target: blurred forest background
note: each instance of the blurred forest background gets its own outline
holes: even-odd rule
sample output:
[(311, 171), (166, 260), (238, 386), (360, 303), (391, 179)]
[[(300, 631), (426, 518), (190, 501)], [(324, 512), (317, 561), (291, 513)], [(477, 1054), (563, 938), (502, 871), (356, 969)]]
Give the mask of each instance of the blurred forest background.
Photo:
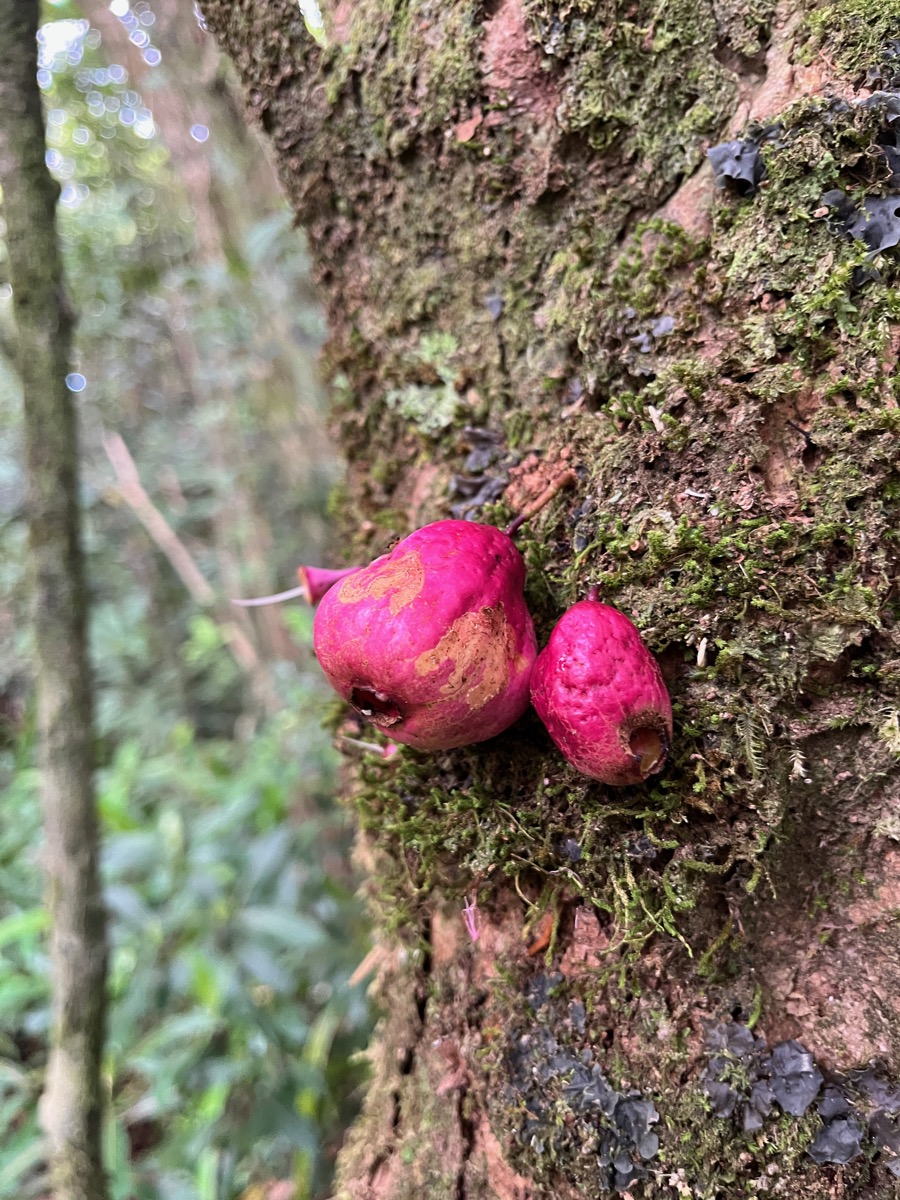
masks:
[[(46, 106), (49, 167), (60, 184), (59, 228), (77, 327), (72, 389), (79, 397), (97, 725), (104, 885), (111, 918), (110, 1011), (105, 1081), (110, 1101), (105, 1141), (114, 1199), (219, 1200), (283, 1180), (281, 1194), (302, 1200), (326, 1194), (331, 1160), (364, 1078), (355, 1055), (365, 1043), (370, 1020), (362, 984), (347, 982), (367, 950), (366, 926), (347, 863), (348, 825), (334, 803), (336, 757), (322, 723), (332, 702), (311, 656), (311, 613), (298, 605), (241, 612), (226, 600), (291, 587), (297, 563), (326, 559), (325, 515), (337, 468), (327, 436), (314, 366), (322, 329), (304, 250), (261, 147), (244, 126), (228, 69), (189, 3), (177, 0), (47, 0), (38, 75)], [(36, 1113), (46, 1052), (48, 988), (26, 601), (20, 394), (11, 355), (14, 333), (0, 228), (0, 1198), (45, 1196), (44, 1150)]]

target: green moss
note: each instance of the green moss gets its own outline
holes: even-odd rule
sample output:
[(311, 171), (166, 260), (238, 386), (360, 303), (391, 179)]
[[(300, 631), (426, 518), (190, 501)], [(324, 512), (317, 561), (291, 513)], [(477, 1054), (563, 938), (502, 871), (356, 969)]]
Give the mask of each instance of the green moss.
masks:
[(436, 377), (436, 383), (409, 383), (401, 388), (393, 388), (386, 393), (385, 402), (388, 408), (393, 410), (427, 436), (436, 436), (453, 426), (462, 401), (456, 386), (458, 369), (453, 363), (459, 346), (451, 334), (436, 331), (423, 335), (420, 344), (412, 351), (406, 370), (424, 369), (427, 375)]
[(607, 3), (606, 19), (585, 20), (578, 6), (549, 0), (530, 0), (526, 6), (544, 50), (566, 66), (559, 116), (565, 130), (581, 133), (596, 150), (614, 149), (624, 161), (637, 161), (640, 174), (673, 179), (699, 164), (704, 150), (703, 139), (714, 136), (735, 100), (735, 77), (707, 52), (719, 37), (713, 6), (681, 0), (661, 6), (651, 3)]
[[(357, 799), (362, 826), (383, 850), (375, 877), (381, 920), (392, 929), (415, 923), (436, 891), (461, 906), (469, 893), (489, 895), (503, 878), (541, 893), (546, 887), (581, 897), (608, 917), (612, 936), (608, 970), (618, 971), (622, 962), (633, 961), (650, 938), (661, 934), (675, 939), (688, 955), (709, 949), (710, 930), (691, 927), (690, 915), (714, 879), (732, 870), (740, 860), (751, 862), (760, 852), (757, 830), (744, 842), (707, 824), (700, 839), (688, 844), (679, 835), (684, 813), (680, 784), (669, 778), (650, 788), (624, 790), (614, 796), (562, 765), (533, 717), (523, 729), (485, 747), (458, 751), (439, 760), (405, 751), (390, 763), (366, 762)], [(714, 812), (702, 763), (691, 763), (689, 742), (678, 753), (694, 785), (692, 801), (699, 811)]]
[(827, 56), (839, 70), (856, 79), (882, 63), (891, 40), (896, 39), (900, 20), (900, 3), (896, 0), (834, 0), (822, 4), (809, 15), (806, 22), (810, 42), (806, 49), (807, 57), (811, 58), (820, 53)]
[[(808, 1149), (820, 1127), (819, 1119), (811, 1112), (800, 1119), (785, 1114), (767, 1122), (760, 1133), (740, 1139), (731, 1121), (714, 1118), (708, 1100), (702, 1092), (691, 1090), (676, 1096), (664, 1112), (665, 1129), (660, 1157), (662, 1164), (672, 1168), (697, 1200), (714, 1200), (726, 1194), (730, 1198), (758, 1196), (762, 1182), (790, 1200), (804, 1200), (807, 1196), (819, 1194), (822, 1183), (821, 1171), (808, 1157)], [(646, 1192), (647, 1200), (672, 1195), (660, 1182), (649, 1185)], [(851, 1169), (854, 1176), (865, 1178), (868, 1168), (864, 1165)], [(735, 1140), (743, 1140), (740, 1155), (735, 1154)]]
[[(400, 155), (420, 133), (440, 127), (466, 104), (478, 85), (478, 48), (481, 36), (480, 11), (477, 3), (443, 4), (435, 0), (392, 0), (390, 18), (385, 19), (385, 4), (375, 0), (354, 5), (347, 44), (334, 53), (328, 89), (330, 99), (336, 104), (343, 89), (354, 76), (361, 104), (368, 116), (368, 129), (388, 154)], [(381, 69), (374, 73), (360, 68), (375, 53), (381, 57)], [(379, 40), (382, 30), (388, 29), (389, 45), (383, 45)], [(427, 95), (427, 105), (420, 102)]]

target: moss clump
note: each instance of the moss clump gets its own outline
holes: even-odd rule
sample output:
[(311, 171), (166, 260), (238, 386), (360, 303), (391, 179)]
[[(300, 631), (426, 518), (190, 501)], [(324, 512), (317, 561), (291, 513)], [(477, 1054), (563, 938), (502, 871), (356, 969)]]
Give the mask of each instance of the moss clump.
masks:
[[(841, 101), (814, 100), (796, 103), (779, 119), (774, 137), (762, 146), (767, 175), (757, 195), (743, 202), (724, 201), (715, 212), (714, 258), (719, 265), (713, 276), (723, 278), (722, 302), (782, 294), (790, 298), (790, 308), (780, 322), (796, 321), (801, 313), (817, 317), (820, 325), (835, 322), (852, 328), (855, 310), (852, 273), (864, 260), (866, 246), (834, 231), (824, 219), (821, 196), (833, 187), (845, 187), (855, 194), (878, 187), (886, 172), (884, 156), (877, 153), (876, 141), (889, 116), (883, 105), (852, 107)], [(801, 323), (793, 325), (796, 335), (812, 334), (815, 328)]]
[(612, 147), (623, 161), (637, 163), (640, 176), (671, 180), (697, 167), (703, 155), (705, 138), (713, 137), (736, 99), (736, 78), (707, 51), (718, 42), (719, 30), (713, 5), (680, 0), (661, 6), (650, 2), (604, 4), (605, 13), (597, 14), (597, 5), (561, 4), (551, 0), (531, 0), (526, 6), (542, 49), (564, 67), (559, 118), (565, 130), (581, 133), (594, 149), (608, 152)]
[(841, 72), (860, 82), (868, 75), (874, 77), (873, 82), (890, 82), (881, 78), (886, 73), (890, 78), (900, 67), (900, 63), (894, 65), (893, 60), (897, 58), (897, 41), (900, 24), (900, 2), (896, 0), (833, 0), (817, 7), (805, 18), (809, 39), (805, 54), (811, 59), (817, 54), (827, 56)]
[[(481, 9), (477, 3), (443, 4), (436, 0), (417, 0), (392, 4), (393, 14), (385, 26), (384, 5), (370, 0), (354, 5), (345, 44), (334, 53), (328, 87), (330, 99), (337, 104), (343, 88), (349, 85), (356, 89), (357, 102), (367, 117), (366, 128), (376, 143), (394, 157), (403, 153), (417, 136), (442, 127), (477, 91), (479, 82), (478, 49), (481, 37)], [(377, 71), (360, 71), (358, 65), (377, 55), (382, 67)]]
[(451, 334), (437, 332), (426, 335), (411, 356), (407, 369), (431, 377), (427, 382), (411, 382), (388, 391), (385, 396), (385, 404), (426, 436), (436, 436), (453, 426), (461, 404), (461, 400), (456, 385), (458, 370), (452, 361), (459, 346)]
[[(582, 898), (602, 914), (610, 934), (609, 970), (617, 970), (620, 959), (633, 960), (651, 937), (660, 934), (676, 939), (689, 953), (706, 951), (718, 930), (692, 926), (691, 914), (715, 878), (733, 870), (739, 857), (751, 862), (759, 852), (758, 831), (725, 834), (710, 817), (727, 805), (713, 802), (712, 783), (695, 770), (694, 806), (708, 818), (685, 839), (680, 785), (668, 779), (651, 788), (621, 789), (615, 797), (562, 763), (533, 714), (521, 727), (488, 744), (430, 759), (404, 751), (399, 762), (364, 764), (357, 799), (362, 826), (381, 851), (375, 876), (382, 919), (391, 929), (417, 923), (436, 890), (461, 906), (467, 894), (489, 895), (505, 878), (523, 895), (532, 895), (535, 915), (547, 905)], [(722, 800), (734, 789), (725, 779)]]

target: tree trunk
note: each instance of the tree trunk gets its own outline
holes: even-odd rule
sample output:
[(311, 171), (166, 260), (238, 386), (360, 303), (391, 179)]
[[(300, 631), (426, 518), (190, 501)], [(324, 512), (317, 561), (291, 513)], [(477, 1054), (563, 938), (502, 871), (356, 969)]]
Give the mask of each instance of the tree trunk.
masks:
[(98, 873), (98, 836), (93, 789), (92, 698), (86, 648), (86, 597), (80, 535), (77, 433), (73, 399), (67, 385), (72, 320), (65, 295), (54, 221), (58, 189), (46, 169), (43, 120), (37, 78), (38, 0), (0, 0), (0, 178), (16, 319), (17, 363), (22, 383), (28, 484), (29, 563), (32, 579), (37, 705), (38, 764), (46, 840), (44, 860), (49, 882), (52, 1029), (41, 1120), (49, 1139), (54, 1195), (60, 1200), (104, 1200), (107, 1194), (100, 1149), (103, 1099), (100, 1072), (104, 1030), (106, 953), (104, 912)]
[[(586, 780), (563, 763), (533, 715), (493, 742), (449, 753), (361, 763), (354, 788), (383, 950), (378, 993), (385, 1006), (365, 1108), (341, 1156), (339, 1200), (540, 1200), (621, 1192), (650, 1197), (887, 1197), (900, 1194), (900, 887), (900, 646), (897, 580), (898, 297), (893, 183), (898, 181), (896, 7), (859, 0), (795, 8), (770, 3), (522, 0), (339, 3), (325, 13), (328, 46), (315, 46), (294, 3), (202, 0), (203, 13), (246, 83), (250, 109), (272, 137), (286, 190), (308, 232), (331, 325), (324, 363), (335, 389), (334, 418), (350, 467), (341, 516), (351, 556), (374, 555), (416, 526), (454, 511), (497, 522), (535, 496), (563, 462), (578, 469), (578, 494), (564, 493), (524, 533), (529, 601), (543, 640), (562, 611), (597, 583), (605, 600), (630, 614), (661, 661), (675, 703), (676, 743), (667, 771), (645, 787), (614, 790)], [(477, 941), (467, 933), (461, 909), (477, 897)]]

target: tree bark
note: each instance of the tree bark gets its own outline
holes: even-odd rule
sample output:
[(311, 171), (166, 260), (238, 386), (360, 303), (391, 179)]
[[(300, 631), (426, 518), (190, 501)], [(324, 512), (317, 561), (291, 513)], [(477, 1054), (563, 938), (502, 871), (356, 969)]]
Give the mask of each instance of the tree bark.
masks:
[(606, 789), (566, 767), (533, 716), (493, 742), (448, 754), (362, 762), (353, 785), (384, 954), (377, 990), (385, 1005), (365, 1108), (341, 1156), (338, 1200), (529, 1200), (622, 1193), (655, 1197), (888, 1197), (900, 1194), (900, 891), (900, 647), (897, 580), (898, 300), (892, 200), (898, 73), (889, 15), (878, 5), (530, 0), (336, 4), (325, 13), (329, 45), (315, 46), (294, 3), (202, 0), (204, 16), (244, 78), (250, 112), (272, 136), (285, 188), (308, 233), (331, 326), (324, 364), (335, 386), (334, 419), (350, 468), (340, 519), (354, 560), (450, 510), (497, 521), (529, 502), (564, 464), (579, 471), (578, 495), (564, 494), (524, 534), (529, 600), (543, 641), (563, 610), (597, 584), (604, 599), (632, 616), (661, 661), (676, 707), (676, 746), (664, 776), (640, 789)]
[(72, 318), (66, 303), (55, 225), (56, 187), (45, 166), (45, 144), (37, 70), (38, 3), (27, 0), (1, 0), (0, 15), (0, 174), (17, 332), (17, 363), (22, 381), (28, 484), (29, 553), (32, 585), (37, 691), (37, 729), (51, 922), (52, 1032), (41, 1118), (49, 1139), (54, 1194), (62, 1200), (106, 1200), (106, 1183), (101, 1161), (102, 1089), (100, 1075), (105, 1009), (105, 922), (97, 865), (98, 830), (94, 805), (90, 675), (86, 651), (86, 600), (80, 536), (76, 418), (72, 396), (66, 385)]

